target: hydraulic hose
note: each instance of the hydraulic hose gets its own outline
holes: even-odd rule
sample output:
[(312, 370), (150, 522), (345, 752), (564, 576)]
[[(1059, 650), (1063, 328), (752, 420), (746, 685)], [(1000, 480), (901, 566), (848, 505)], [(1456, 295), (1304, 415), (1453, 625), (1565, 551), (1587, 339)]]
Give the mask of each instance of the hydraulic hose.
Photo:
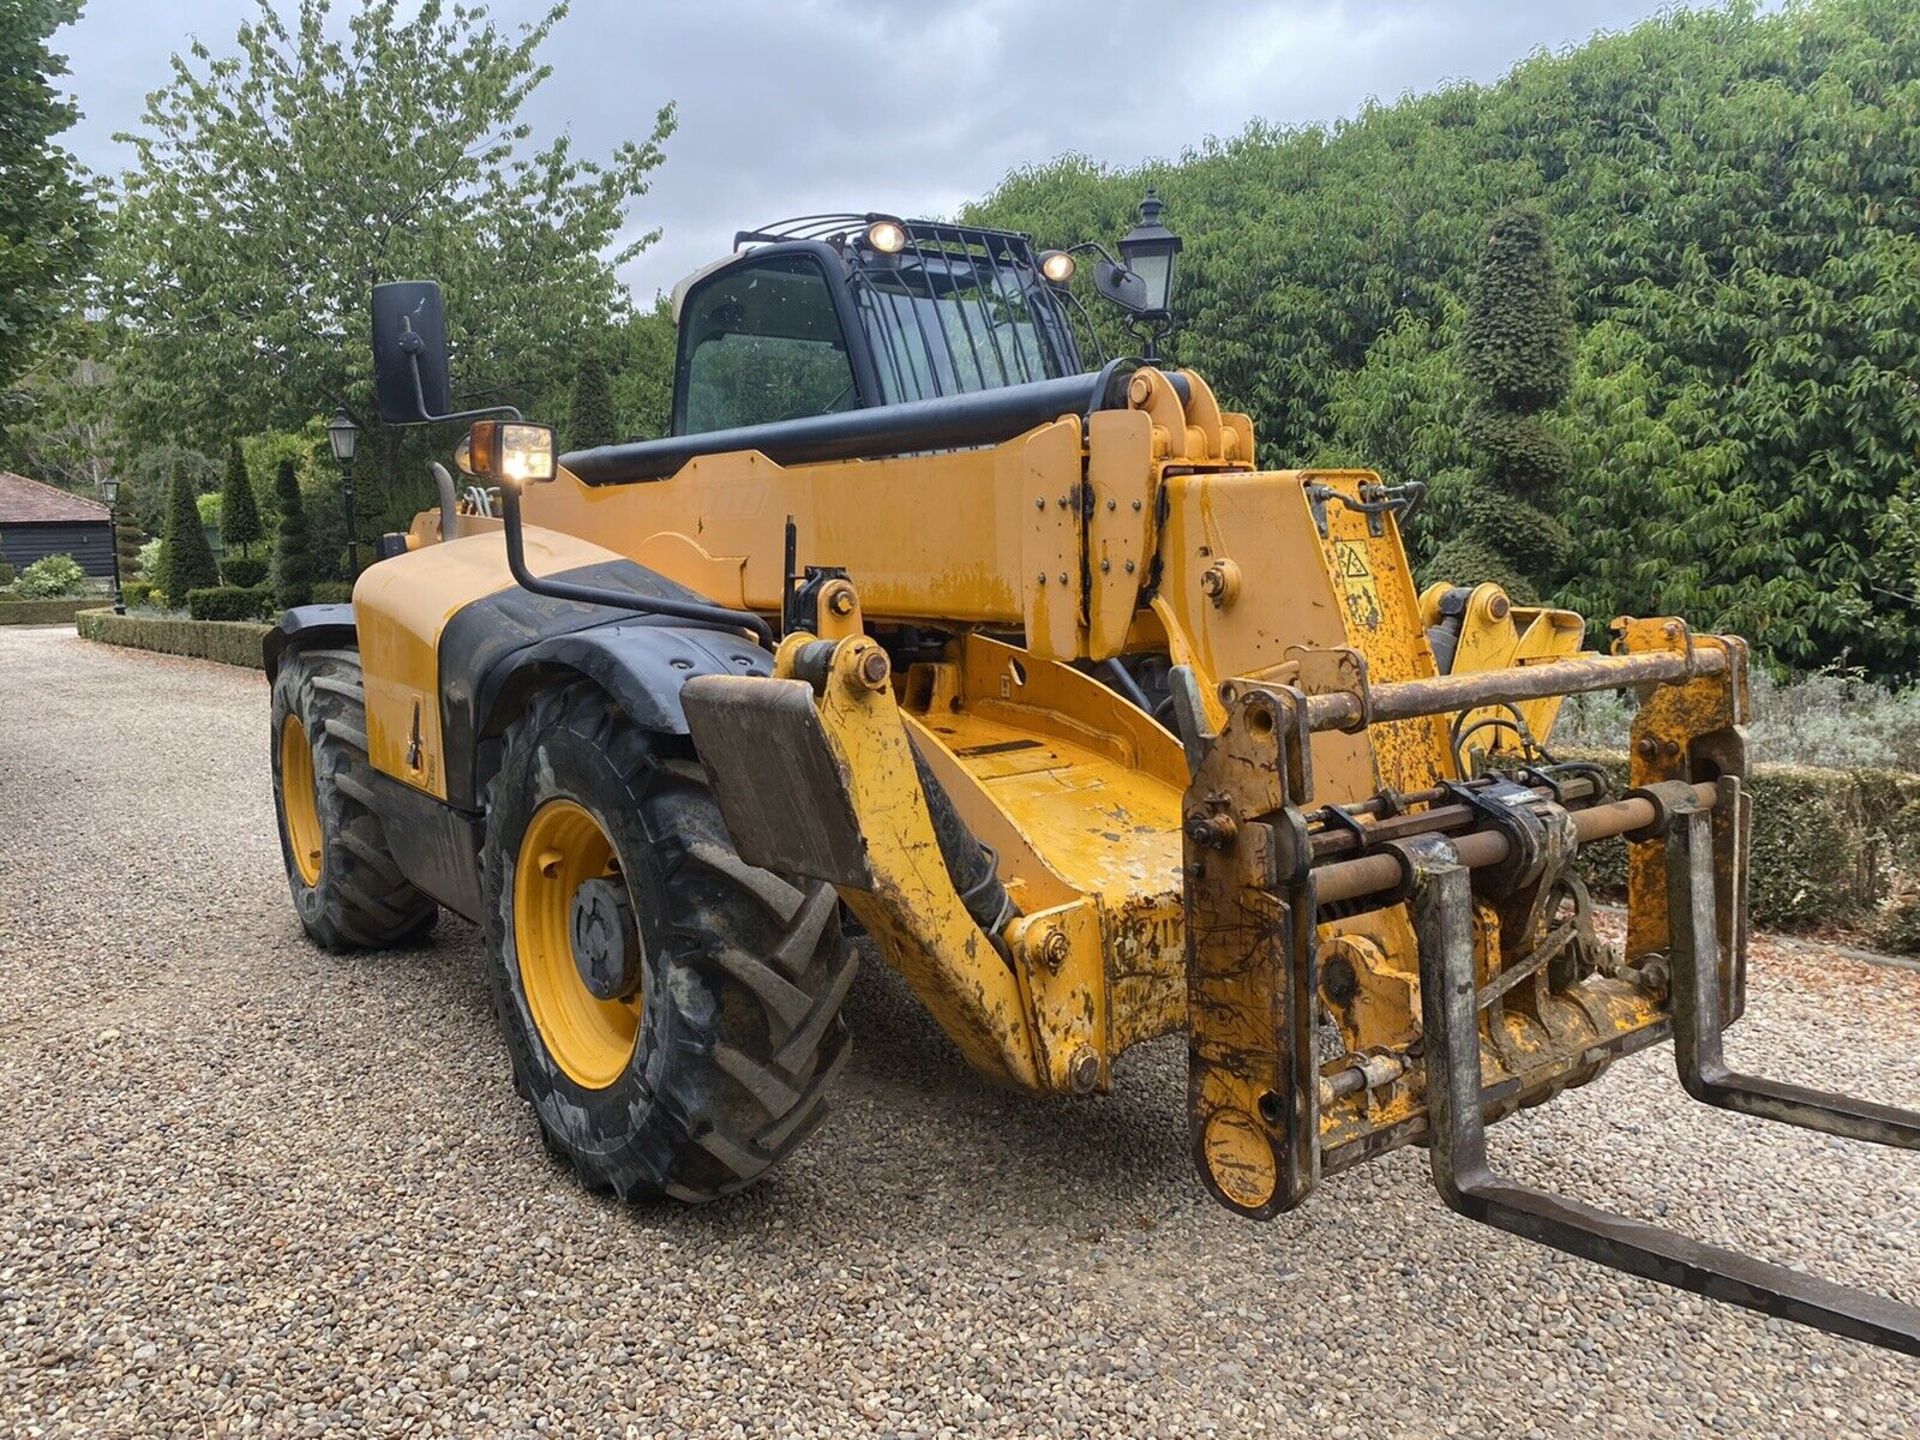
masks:
[(959, 814), (950, 797), (910, 737), (916, 771), (926, 798), (936, 837), (948, 874), (971, 916), (998, 949), (1005, 953), (1002, 932), (1018, 911), (997, 872), (997, 853), (976, 837)]

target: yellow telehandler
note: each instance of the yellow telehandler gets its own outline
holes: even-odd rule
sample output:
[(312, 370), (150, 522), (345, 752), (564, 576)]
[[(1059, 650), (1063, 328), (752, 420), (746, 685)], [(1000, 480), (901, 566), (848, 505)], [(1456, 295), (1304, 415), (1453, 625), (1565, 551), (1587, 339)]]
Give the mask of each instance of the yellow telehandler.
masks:
[[(551, 1147), (589, 1186), (696, 1202), (751, 1184), (815, 1128), (849, 1044), (840, 1013), (863, 929), (968, 1059), (986, 1077), (1033, 1094), (1097, 1095), (1131, 1046), (1185, 1032), (1190, 1146), (1202, 1182), (1228, 1208), (1265, 1219), (1301, 1203), (1321, 1178), (1409, 1143), (1425, 1145), (1444, 1202), (1466, 1216), (1636, 1275), (1906, 1352), (1920, 1353), (1920, 1312), (1503, 1179), (1490, 1165), (1484, 1128), (1670, 1038), (1684, 1089), (1699, 1101), (1856, 1140), (1920, 1146), (1920, 1115), (1730, 1071), (1721, 1053), (1745, 1000), (1748, 648), (1674, 618), (1616, 620), (1609, 655), (1573, 613), (1516, 604), (1496, 584), (1415, 586), (1398, 529), (1422, 487), (1371, 473), (1260, 469), (1250, 417), (1224, 410), (1203, 377), (1152, 360), (1090, 358), (1075, 253), (1099, 250), (1098, 294), (1151, 325), (1165, 321), (1173, 238), (1155, 223), (1121, 262), (1096, 246), (1037, 253), (1023, 234), (890, 215), (822, 215), (741, 233), (732, 253), (683, 284), (669, 437), (558, 454), (551, 430), (501, 410), (451, 414), (444, 300), (430, 281), (376, 286), (372, 303), (377, 403), (389, 423), (470, 422), (437, 503), (388, 539), (345, 605), (292, 609), (271, 634), (273, 773), (292, 897), (308, 933), (326, 948), (403, 945), (420, 939), (442, 906), (484, 926), (494, 995), (519, 1086)], [(1630, 789), (1589, 764), (1556, 763), (1546, 745), (1564, 696), (1631, 689)], [(1630, 911), (1623, 947), (1598, 939), (1575, 860), (1590, 845), (1624, 843)]]

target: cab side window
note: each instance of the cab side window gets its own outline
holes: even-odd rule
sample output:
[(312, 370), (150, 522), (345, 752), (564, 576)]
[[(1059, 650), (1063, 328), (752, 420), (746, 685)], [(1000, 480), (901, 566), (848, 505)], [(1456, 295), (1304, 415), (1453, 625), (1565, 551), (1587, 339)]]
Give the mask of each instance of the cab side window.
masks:
[(827, 413), (857, 406), (857, 389), (847, 346), (819, 261), (810, 256), (786, 256), (731, 271), (700, 287), (689, 297), (680, 360), (681, 413), (677, 433), (696, 433)]

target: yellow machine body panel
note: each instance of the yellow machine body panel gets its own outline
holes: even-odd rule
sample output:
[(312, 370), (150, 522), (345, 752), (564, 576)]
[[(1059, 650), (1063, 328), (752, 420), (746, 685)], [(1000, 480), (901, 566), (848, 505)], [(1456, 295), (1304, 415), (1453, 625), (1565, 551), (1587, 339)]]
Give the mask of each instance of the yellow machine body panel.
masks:
[[(363, 663), (369, 759), (377, 770), (438, 799), (448, 797), (441, 715), (440, 639), (448, 623), (466, 606), (514, 586), (497, 530), (413, 549), (402, 563), (369, 566), (354, 586), (353, 605)], [(528, 565), (537, 573), (548, 574), (621, 558), (611, 551), (573, 534), (536, 530), (527, 536)]]
[(1077, 420), (1066, 419), (989, 449), (784, 467), (753, 451), (697, 457), (668, 480), (592, 487), (567, 474), (526, 496), (529, 525), (587, 536), (727, 605), (773, 613), (782, 608), (785, 523), (793, 518), (799, 562), (845, 565), (855, 577), (868, 616), (1027, 627), (1037, 651), (1074, 657), (1081, 628), (1077, 514), (1068, 499), (1080, 482), (1082, 450)]

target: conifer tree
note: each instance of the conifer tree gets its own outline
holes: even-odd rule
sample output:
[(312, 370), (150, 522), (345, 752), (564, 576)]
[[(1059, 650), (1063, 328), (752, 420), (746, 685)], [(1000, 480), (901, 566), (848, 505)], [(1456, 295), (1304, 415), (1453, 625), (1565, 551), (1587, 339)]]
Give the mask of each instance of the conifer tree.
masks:
[(239, 440), (230, 443), (226, 472), (221, 495), (221, 536), (223, 549), (235, 550), (244, 555), (250, 545), (264, 538), (265, 532)]
[(568, 429), (563, 439), (568, 450), (583, 449), (615, 443), (618, 438), (611, 381), (604, 363), (596, 356), (589, 354), (581, 361), (576, 373), (571, 399)]
[(1463, 500), (1465, 528), (1442, 545), (1433, 562), (1434, 575), (1460, 585), (1496, 580), (1518, 601), (1532, 602), (1550, 585), (1567, 557), (1571, 537), (1545, 507), (1572, 469), (1569, 447), (1542, 422), (1541, 415), (1565, 399), (1571, 387), (1574, 349), (1570, 309), (1540, 214), (1524, 206), (1498, 212), (1487, 227), (1471, 295), (1463, 342), (1464, 368), (1478, 392), (1463, 429), (1476, 461)]
[(185, 470), (176, 470), (170, 481), (166, 516), (157, 585), (172, 607), (185, 607), (189, 590), (216, 586), (219, 582), (218, 567), (202, 526), (193, 484)]

